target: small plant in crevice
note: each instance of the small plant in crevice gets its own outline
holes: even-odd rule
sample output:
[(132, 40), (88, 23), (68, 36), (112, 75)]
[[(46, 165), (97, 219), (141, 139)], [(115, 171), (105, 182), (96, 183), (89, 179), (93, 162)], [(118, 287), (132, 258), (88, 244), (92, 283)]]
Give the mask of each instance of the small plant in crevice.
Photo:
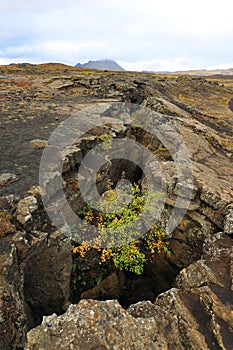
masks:
[(107, 134), (103, 134), (99, 136), (99, 140), (101, 141), (101, 146), (102, 150), (106, 151), (110, 149), (112, 144), (113, 136), (109, 134), (105, 133)]
[[(168, 244), (165, 239), (165, 234), (159, 226), (155, 225), (145, 234), (142, 237), (140, 234), (142, 227), (137, 219), (143, 211), (152, 216), (156, 207), (156, 203), (160, 200), (162, 195), (158, 192), (144, 193), (142, 192), (140, 183), (135, 183), (129, 190), (132, 196), (130, 202), (125, 206), (114, 212), (108, 209), (114, 208), (117, 196), (117, 191), (112, 188), (112, 184), (109, 183), (108, 191), (105, 191), (103, 203), (101, 203), (101, 210), (94, 209), (90, 203), (77, 213), (82, 220), (82, 226), (73, 228), (73, 244), (72, 248), (73, 260), (77, 257), (85, 259), (87, 253), (92, 250), (96, 251), (98, 258), (98, 264), (103, 267), (108, 263), (116, 270), (121, 270), (130, 272), (140, 276), (143, 273), (145, 265), (156, 252), (165, 254), (169, 253)], [(97, 229), (98, 235), (89, 239), (83, 239), (83, 237), (89, 237), (90, 224)], [(96, 284), (101, 282), (103, 276), (101, 274)], [(148, 205), (148, 195), (150, 200)]]

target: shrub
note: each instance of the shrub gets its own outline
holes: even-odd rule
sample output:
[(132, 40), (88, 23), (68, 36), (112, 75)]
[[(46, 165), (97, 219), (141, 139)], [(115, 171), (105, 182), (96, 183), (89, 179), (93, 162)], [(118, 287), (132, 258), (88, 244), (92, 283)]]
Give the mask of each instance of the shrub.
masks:
[[(109, 189), (104, 195), (105, 200), (100, 203), (101, 211), (94, 210), (91, 204), (86, 205), (78, 214), (83, 219), (83, 224), (79, 227), (73, 228), (73, 232), (74, 242), (79, 242), (79, 244), (74, 243), (72, 248), (73, 254), (78, 254), (83, 258), (91, 247), (100, 252), (100, 264), (110, 261), (114, 264), (117, 269), (128, 271), (139, 275), (143, 273), (144, 265), (155, 252), (162, 253), (169, 253), (168, 244), (164, 239), (165, 236), (163, 230), (156, 225), (139, 239), (134, 237), (140, 237), (141, 227), (137, 220), (139, 216), (143, 211), (150, 215), (153, 215), (157, 202), (161, 199), (161, 193), (156, 192), (148, 193), (142, 193), (139, 183), (134, 185), (132, 189), (128, 188), (128, 192), (132, 194), (132, 199), (130, 203), (116, 212), (109, 212), (116, 207), (116, 200), (117, 196), (116, 191), (111, 188), (112, 184), (109, 184)], [(84, 240), (81, 238), (90, 236), (89, 232), (90, 228), (89, 224), (96, 227), (98, 235), (89, 240)], [(148, 205), (148, 195), (151, 198)], [(108, 245), (105, 249), (101, 247)]]

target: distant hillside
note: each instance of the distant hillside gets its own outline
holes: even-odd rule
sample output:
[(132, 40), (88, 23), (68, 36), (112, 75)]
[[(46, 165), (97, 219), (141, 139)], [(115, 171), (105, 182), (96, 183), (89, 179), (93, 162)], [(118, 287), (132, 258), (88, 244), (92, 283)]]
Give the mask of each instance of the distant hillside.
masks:
[[(169, 72), (172, 74), (182, 74), (189, 75), (206, 76), (210, 76), (217, 75), (215, 76), (222, 75), (227, 76), (231, 75), (232, 77), (233, 73), (233, 68), (228, 68), (230, 69), (222, 69), (208, 70), (204, 69), (196, 70), (183, 71)], [(168, 74), (168, 72), (165, 73)]]
[(26, 63), (11, 63), (7, 66), (16, 66), (20, 68), (23, 68), (32, 67), (36, 65), (26, 62), (28, 63), (24, 62)]
[(115, 61), (111, 60), (98, 60), (96, 61), (90, 61), (86, 63), (82, 64), (78, 63), (75, 67), (80, 68), (87, 68), (100, 70), (119, 71), (124, 71), (124, 69), (118, 64)]
[(228, 68), (230, 69), (217, 69), (209, 70), (205, 69), (182, 71), (164, 71), (146, 70), (141, 71), (144, 73), (152, 73), (170, 75), (170, 74), (177, 75), (204, 76), (233, 76), (233, 68)]

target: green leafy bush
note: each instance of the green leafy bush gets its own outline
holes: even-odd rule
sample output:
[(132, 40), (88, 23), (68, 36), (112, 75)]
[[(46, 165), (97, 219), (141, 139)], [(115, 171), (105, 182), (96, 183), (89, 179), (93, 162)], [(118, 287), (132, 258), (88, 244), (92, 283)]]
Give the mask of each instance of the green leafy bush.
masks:
[[(102, 264), (111, 260), (117, 269), (129, 271), (138, 275), (143, 273), (144, 266), (151, 255), (156, 251), (160, 253), (169, 253), (168, 244), (164, 239), (164, 232), (158, 227), (155, 224), (150, 231), (145, 234), (139, 239), (141, 230), (140, 222), (137, 220), (142, 212), (153, 216), (157, 201), (161, 199), (161, 193), (156, 192), (148, 193), (141, 193), (140, 184), (134, 184), (133, 188), (128, 190), (129, 194), (131, 190), (132, 200), (127, 205), (114, 212), (117, 203), (117, 192), (109, 185), (109, 190), (104, 194), (104, 198), (100, 205), (101, 211), (94, 210), (91, 204), (86, 205), (78, 214), (83, 219), (83, 224), (73, 230), (74, 242), (80, 242), (72, 247), (73, 253), (84, 257), (87, 251), (93, 248), (100, 252), (100, 263)], [(83, 240), (83, 237), (89, 237), (90, 224), (94, 226), (98, 229), (98, 235), (90, 240)], [(148, 196), (150, 199), (148, 202)]]

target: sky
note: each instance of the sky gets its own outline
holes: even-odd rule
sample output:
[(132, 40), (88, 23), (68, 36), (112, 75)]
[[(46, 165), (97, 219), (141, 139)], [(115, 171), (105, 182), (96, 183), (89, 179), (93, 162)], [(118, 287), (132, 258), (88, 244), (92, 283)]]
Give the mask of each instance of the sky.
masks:
[(112, 59), (116, 61), (127, 70), (140, 70), (169, 71), (195, 69), (233, 68), (233, 0), (210, 1), (206, 0), (185, 1), (181, 0), (50, 0), (0, 0), (0, 64), (6, 64), (24, 62), (36, 63), (51, 62), (59, 62), (71, 65), (99, 59)]

